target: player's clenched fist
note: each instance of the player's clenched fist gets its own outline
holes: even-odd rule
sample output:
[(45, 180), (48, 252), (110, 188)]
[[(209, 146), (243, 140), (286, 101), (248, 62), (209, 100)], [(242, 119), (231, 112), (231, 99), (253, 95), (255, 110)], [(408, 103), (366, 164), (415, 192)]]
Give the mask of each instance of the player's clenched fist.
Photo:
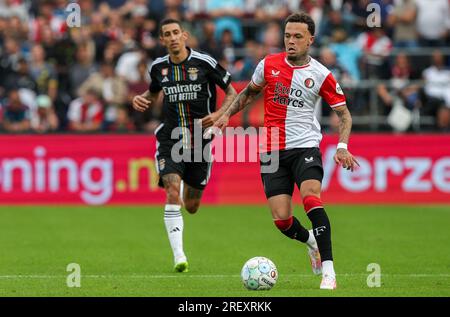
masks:
[(141, 95), (136, 95), (133, 99), (132, 104), (133, 108), (138, 111), (142, 112), (148, 109), (151, 104), (151, 101)]

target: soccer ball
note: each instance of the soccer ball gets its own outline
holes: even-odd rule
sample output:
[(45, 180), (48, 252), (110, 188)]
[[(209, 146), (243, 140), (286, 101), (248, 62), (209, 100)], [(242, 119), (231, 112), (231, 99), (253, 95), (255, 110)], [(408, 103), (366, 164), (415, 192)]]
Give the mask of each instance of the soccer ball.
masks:
[(269, 259), (265, 257), (255, 257), (248, 260), (244, 265), (241, 271), (241, 278), (244, 285), (247, 289), (252, 290), (270, 290), (275, 284), (277, 280), (278, 276), (277, 268), (273, 262)]

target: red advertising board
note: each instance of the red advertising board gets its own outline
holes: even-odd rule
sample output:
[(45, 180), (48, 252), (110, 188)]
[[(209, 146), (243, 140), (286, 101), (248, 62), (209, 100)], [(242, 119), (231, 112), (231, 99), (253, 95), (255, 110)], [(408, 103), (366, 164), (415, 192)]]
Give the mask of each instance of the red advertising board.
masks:
[[(164, 192), (157, 187), (158, 176), (156, 172), (154, 155), (156, 150), (154, 137), (142, 135), (21, 135), (17, 136), (0, 136), (0, 204), (163, 204), (165, 197)], [(323, 183), (323, 198), (326, 203), (359, 203), (363, 204), (382, 203), (450, 203), (450, 135), (401, 135), (379, 134), (352, 134), (349, 150), (359, 159), (361, 167), (352, 173), (336, 166), (333, 159), (338, 136), (324, 136), (321, 145), (325, 175)], [(215, 150), (216, 161), (213, 166), (211, 178), (203, 197), (204, 203), (231, 204), (266, 203), (259, 173), (259, 164), (250, 142), (257, 143), (254, 136), (237, 138), (216, 138), (215, 144), (226, 144), (225, 150)], [(295, 191), (296, 200), (300, 202), (299, 193)], [(230, 155), (230, 149), (234, 149), (234, 155)], [(236, 161), (242, 153), (241, 162)]]

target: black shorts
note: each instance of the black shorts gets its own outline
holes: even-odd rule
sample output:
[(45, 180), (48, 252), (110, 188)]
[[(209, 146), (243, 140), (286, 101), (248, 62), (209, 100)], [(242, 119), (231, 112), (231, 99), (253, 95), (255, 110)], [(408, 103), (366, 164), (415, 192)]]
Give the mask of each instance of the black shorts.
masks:
[[(322, 182), (323, 177), (322, 156), (319, 148), (298, 148), (294, 149), (284, 150), (278, 152), (278, 157), (272, 153), (260, 153), (261, 176), (266, 196), (268, 198), (276, 195), (285, 194), (292, 196), (295, 183), (299, 189), (301, 184), (304, 180), (317, 180)], [(268, 168), (271, 165), (279, 168)], [(273, 155), (272, 160), (267, 159)]]
[(169, 142), (163, 142), (157, 145), (156, 160), (156, 166), (159, 176), (159, 186), (163, 188), (162, 176), (172, 173), (178, 174), (185, 183), (196, 189), (203, 190), (206, 186), (210, 178), (212, 165), (212, 160), (208, 159), (210, 162), (204, 160), (201, 162), (197, 162), (192, 159), (187, 161), (176, 162), (172, 159), (171, 152), (173, 144)]

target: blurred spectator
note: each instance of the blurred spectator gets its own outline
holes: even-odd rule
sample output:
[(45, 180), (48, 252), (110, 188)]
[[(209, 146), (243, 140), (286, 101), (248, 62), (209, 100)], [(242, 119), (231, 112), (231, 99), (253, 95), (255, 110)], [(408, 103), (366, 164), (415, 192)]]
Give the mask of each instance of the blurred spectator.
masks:
[(240, 18), (242, 18), (245, 12), (245, 6), (243, 0), (208, 0), (207, 3), (207, 11), (209, 15), (213, 18), (216, 25), (215, 36), (217, 40), (222, 39), (222, 33), (227, 29), (231, 31), (233, 36), (233, 40), (238, 44), (243, 43), (244, 39)]
[[(135, 111), (132, 112), (132, 117), (136, 127), (140, 131), (145, 131), (151, 133), (153, 133), (160, 123), (161, 123), (159, 119), (161, 110), (159, 103), (155, 103), (152, 107), (143, 113)], [(148, 72), (148, 66), (144, 60), (141, 60), (138, 65), (139, 80), (129, 83), (128, 88), (128, 105), (131, 105), (133, 97), (138, 94), (141, 94), (149, 88), (150, 79)]]
[(410, 81), (420, 79), (420, 77), (411, 66), (408, 56), (403, 53), (401, 53), (396, 56), (395, 61), (391, 68), (390, 74), (386, 79), (390, 81), (389, 89), (386, 84), (382, 83), (378, 85), (377, 91), (385, 108), (384, 114), (388, 114), (393, 105), (395, 100), (401, 103), (403, 107), (405, 107), (410, 110), (417, 109), (420, 105), (419, 92), (420, 86), (416, 84), (411, 84)]
[(39, 2), (38, 7), (39, 14), (30, 21), (30, 39), (34, 42), (39, 43), (42, 39), (42, 31), (45, 26), (49, 26), (53, 35), (60, 39), (67, 30), (67, 26), (66, 22), (64, 18), (55, 14), (53, 2), (50, 0), (44, 0)]
[(348, 40), (347, 34), (343, 29), (339, 29), (334, 31), (332, 37), (332, 42), (329, 46), (337, 56), (337, 59), (340, 65), (346, 69), (350, 76), (354, 80), (360, 80), (359, 60), (363, 52), (362, 52), (360, 48), (356, 42), (352, 42)]
[(101, 102), (100, 96), (96, 91), (92, 89), (88, 89), (83, 95), (83, 96), (74, 100), (70, 103), (68, 112), (69, 128), (71, 131), (78, 132), (91, 132), (100, 131), (103, 121), (104, 116), (103, 109), (103, 105)]
[(122, 37), (123, 30), (122, 28), (123, 24), (123, 20), (121, 15), (120, 13), (115, 11), (111, 11), (108, 16), (107, 22), (107, 26), (105, 32), (105, 33), (111, 41), (112, 40), (120, 40)]
[(123, 107), (119, 107), (117, 110), (117, 116), (115, 122), (111, 124), (108, 128), (110, 132), (119, 132), (117, 133), (131, 132), (135, 131), (135, 127), (134, 124), (130, 118), (129, 115), (127, 108)]
[(52, 106), (52, 101), (48, 96), (44, 95), (39, 95), (36, 100), (37, 106), (36, 111), (32, 114), (31, 119), (31, 129), (35, 132), (39, 133), (43, 133), (52, 132), (57, 130), (59, 125), (58, 119)]
[(364, 77), (372, 79), (384, 77), (387, 65), (387, 59), (392, 49), (392, 41), (387, 37), (383, 28), (377, 28), (372, 28), (368, 31), (360, 34), (356, 40), (359, 47), (365, 53), (362, 57), (362, 68)]
[(156, 21), (151, 19), (146, 19), (143, 24), (139, 38), (139, 42), (142, 47), (146, 50), (149, 51), (154, 49), (158, 44), (158, 33), (157, 28)]
[(432, 65), (424, 70), (422, 75), (425, 81), (424, 94), (424, 99), (423, 103), (424, 107), (423, 112), (426, 114), (431, 114), (436, 116), (436, 123), (438, 128), (444, 130), (448, 129), (450, 126), (450, 70), (446, 68), (443, 55), (440, 51), (435, 51), (432, 56)]
[(55, 100), (57, 95), (58, 87), (57, 75), (54, 67), (45, 60), (45, 54), (44, 50), (41, 45), (37, 44), (32, 47), (31, 55), (30, 72), (30, 76), (34, 79), (37, 84), (37, 92), (40, 94), (45, 94), (51, 97), (52, 100)]
[(352, 81), (350, 76), (348, 73), (341, 65), (338, 61), (334, 52), (329, 48), (326, 47), (321, 49), (320, 53), (320, 57), (319, 59), (322, 64), (329, 69), (337, 81), (341, 83), (348, 83)]
[(230, 68), (233, 67), (234, 63), (237, 59), (237, 55), (236, 50), (237, 48), (234, 43), (235, 43), (233, 39), (233, 34), (231, 30), (225, 29), (222, 33), (220, 44), (220, 45), (223, 49), (224, 59), (226, 60), (226, 64), (229, 65)]
[(223, 48), (220, 42), (216, 40), (215, 35), (214, 37), (215, 31), (215, 24), (211, 21), (205, 21), (202, 27), (202, 34), (201, 38), (203, 39), (199, 46), (201, 50), (209, 54), (217, 60), (221, 61), (223, 57)]
[(127, 86), (125, 80), (114, 73), (114, 64), (104, 62), (100, 68), (100, 72), (93, 73), (88, 78), (80, 87), (78, 92), (79, 96), (83, 96), (90, 90), (95, 91), (100, 96), (101, 96), (105, 104), (105, 124), (106, 126), (116, 120), (116, 116), (117, 108), (124, 105), (127, 97)]
[(120, 41), (116, 40), (112, 40), (107, 43), (102, 60), (102, 62), (114, 64), (116, 63), (122, 52), (122, 44)]
[(351, 32), (351, 24), (344, 20), (342, 13), (338, 10), (331, 10), (323, 17), (316, 33), (316, 41), (322, 45), (326, 45), (330, 42), (332, 35), (336, 30), (340, 29), (344, 31), (348, 34)]
[(393, 34), (394, 46), (402, 48), (415, 48), (418, 46), (417, 39), (416, 24), (417, 8), (415, 4), (415, 0), (399, 0), (394, 2), (394, 6), (393, 9), (388, 17), (388, 25), (394, 29)]
[(25, 21), (21, 21), (21, 19), (17, 16), (12, 16), (7, 20), (9, 20), (7, 32), (8, 36), (14, 37), (22, 42), (27, 40), (28, 38), (29, 32), (28, 25)]
[(254, 17), (256, 21), (262, 23), (266, 23), (272, 21), (280, 23), (289, 15), (289, 0), (251, 0), (246, 2), (246, 11), (250, 12), (254, 12)]
[(258, 63), (267, 55), (266, 51), (263, 45), (258, 43), (254, 41), (247, 41), (245, 48), (246, 52), (246, 57), (242, 60), (237, 62), (235, 66), (235, 74), (232, 74), (232, 77), (236, 80), (240, 81), (241, 80), (250, 80)]
[(33, 78), (29, 77), (29, 66), (27, 62), (24, 58), (20, 58), (18, 61), (17, 71), (9, 74), (5, 79), (4, 85), (6, 89), (20, 88), (29, 90), (35, 92), (37, 91), (37, 85)]
[(25, 3), (22, 3), (22, 1), (12, 0), (3, 0), (1, 1), (0, 2), (0, 11), (2, 16), (9, 17), (17, 17), (21, 20), (20, 21), (24, 22), (28, 21), (29, 17), (28, 11)]
[(145, 51), (136, 47), (135, 49), (129, 51), (122, 54), (117, 63), (115, 70), (116, 74), (120, 76), (124, 79), (129, 82), (134, 82), (139, 80), (139, 76), (138, 66), (139, 62), (146, 59), (146, 55)]
[(104, 53), (105, 48), (109, 39), (105, 32), (106, 28), (105, 19), (103, 15), (99, 13), (94, 13), (91, 18), (92, 23), (91, 26), (91, 37), (94, 44), (95, 50), (95, 62), (99, 63), (103, 59)]
[(30, 128), (30, 112), (28, 107), (22, 103), (20, 99), (18, 90), (14, 89), (8, 92), (8, 99), (4, 108), (3, 113), (3, 129), (7, 132), (15, 133), (28, 132)]
[(367, 8), (370, 3), (370, 0), (356, 0), (354, 1), (348, 1), (347, 4), (350, 8), (350, 14), (352, 25), (352, 32), (349, 36), (357, 36), (361, 33), (365, 31), (367, 27), (367, 21), (368, 13)]
[(4, 47), (1, 52), (0, 57), (0, 86), (5, 86), (5, 82), (7, 81), (8, 77), (14, 74), (18, 69), (19, 65), (19, 61), (22, 57), (20, 49), (20, 45), (18, 41), (14, 38), (6, 37), (4, 41)]
[(76, 56), (76, 62), (70, 67), (69, 76), (71, 94), (74, 98), (80, 86), (89, 76), (97, 71), (97, 67), (93, 61), (94, 56), (89, 50), (87, 44), (83, 44), (77, 47)]
[(416, 0), (417, 10), (417, 32), (419, 33), (421, 46), (444, 46), (446, 37), (450, 26), (450, 15), (449, 0)]
[(264, 29), (262, 37), (262, 42), (267, 53), (268, 54), (272, 54), (280, 52), (284, 44), (283, 43), (283, 32), (279, 24), (274, 22), (270, 22), (272, 23), (268, 23)]
[[(325, 0), (303, 0), (301, 1), (300, 2), (300, 11), (304, 11), (309, 14), (314, 21), (316, 25), (316, 30), (320, 24), (321, 24), (325, 9), (326, 5), (325, 4)], [(297, 11), (299, 10), (294, 10)]]

